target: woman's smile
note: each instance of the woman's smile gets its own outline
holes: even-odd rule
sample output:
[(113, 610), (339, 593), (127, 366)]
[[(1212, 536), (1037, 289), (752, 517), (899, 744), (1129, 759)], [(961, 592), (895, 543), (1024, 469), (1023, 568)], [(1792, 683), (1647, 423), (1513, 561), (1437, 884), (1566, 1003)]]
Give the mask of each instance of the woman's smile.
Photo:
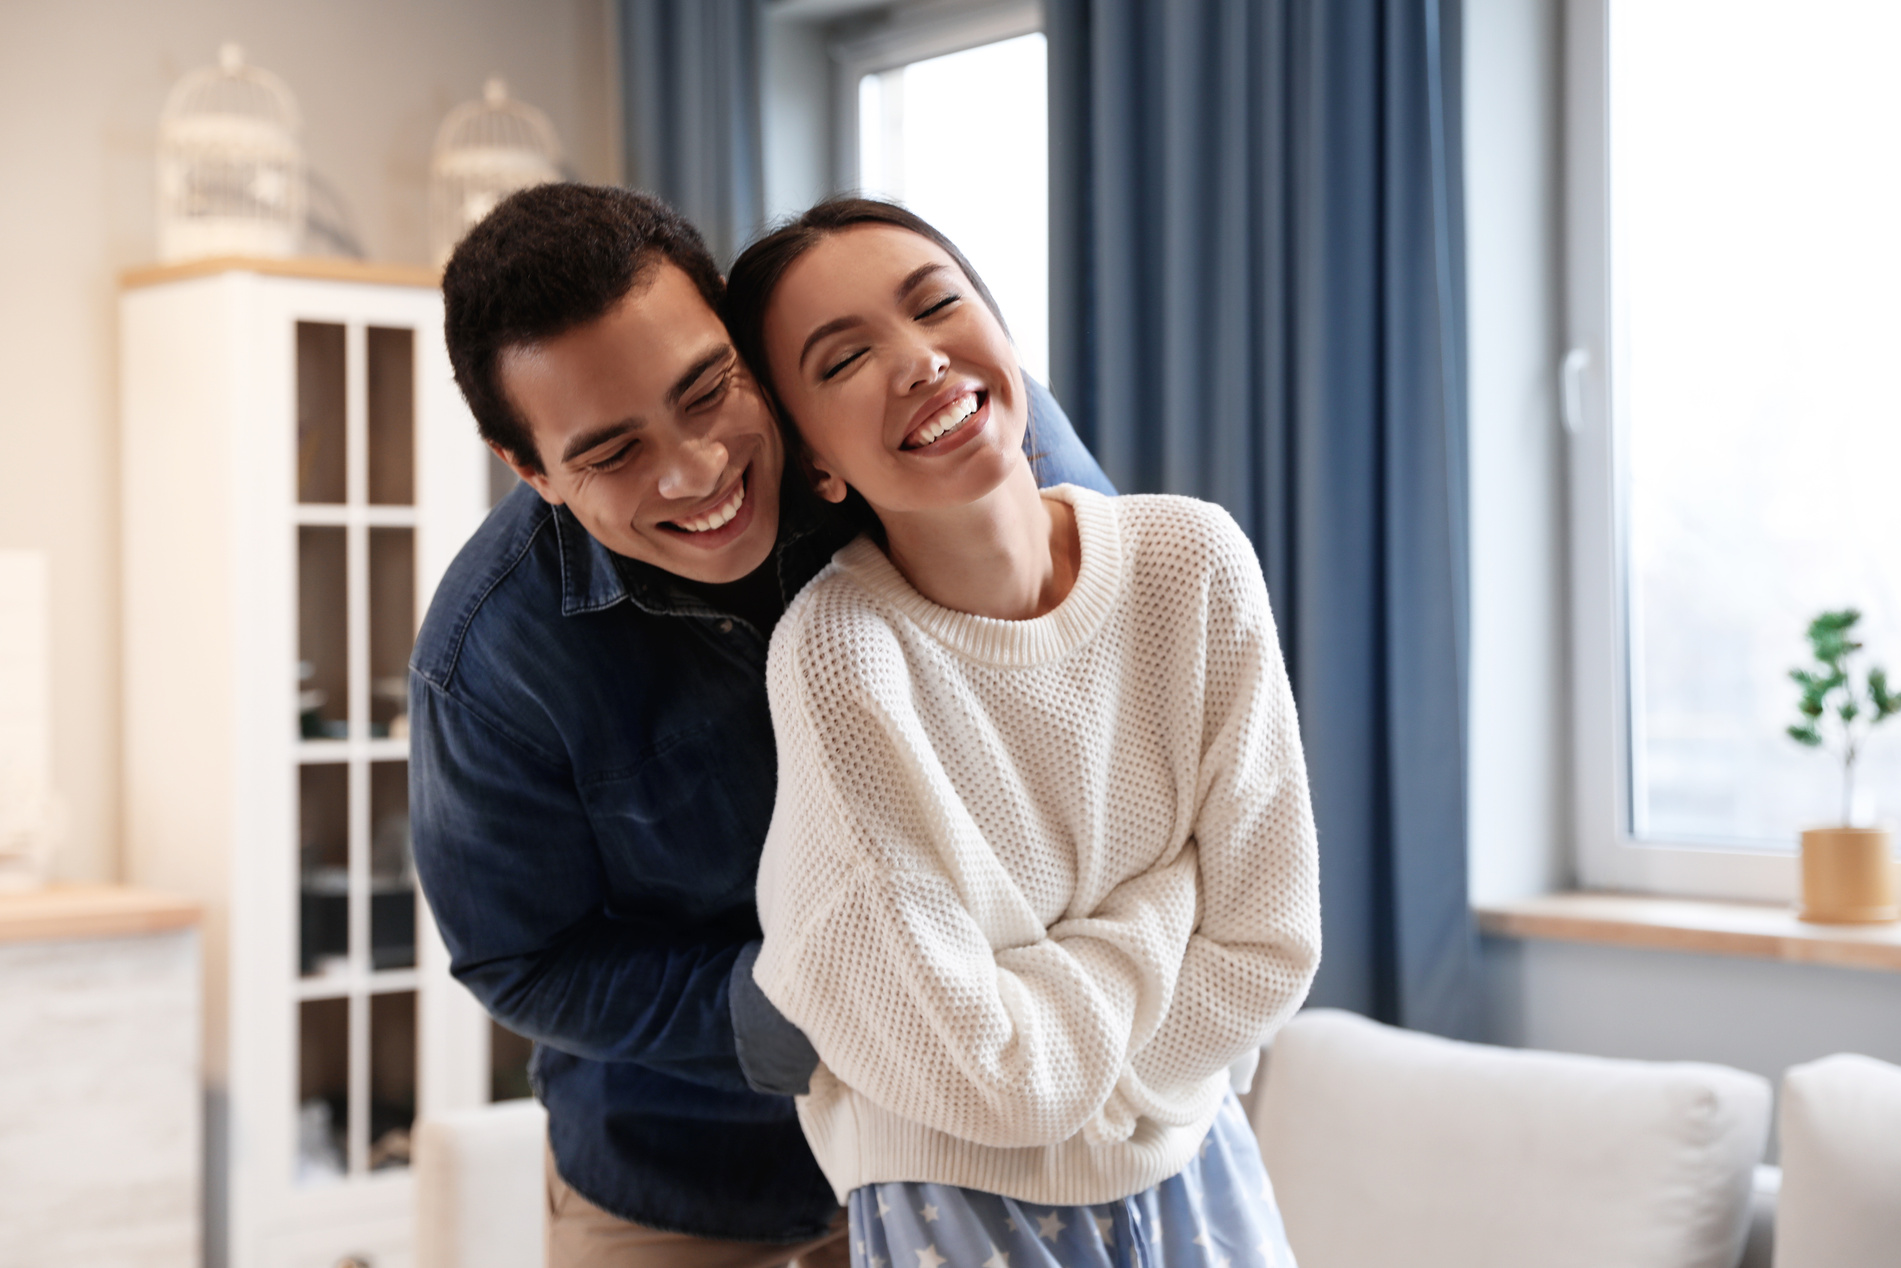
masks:
[(949, 403), (940, 407), (930, 402), (918, 413), (925, 417), (906, 436), (900, 448), (913, 452), (940, 452), (954, 447), (980, 430), (987, 417), (984, 407), (988, 401), (988, 391), (966, 386), (955, 389), (956, 395)]

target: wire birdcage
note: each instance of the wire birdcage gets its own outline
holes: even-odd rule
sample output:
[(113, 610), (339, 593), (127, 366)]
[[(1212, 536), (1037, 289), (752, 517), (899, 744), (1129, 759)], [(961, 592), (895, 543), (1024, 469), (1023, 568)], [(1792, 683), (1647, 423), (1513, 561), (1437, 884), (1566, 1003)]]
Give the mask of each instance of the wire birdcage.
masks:
[(430, 204), (432, 254), (438, 267), (444, 264), (463, 235), (512, 192), (561, 179), (561, 146), (552, 124), (540, 110), (510, 97), (504, 80), (492, 76), (485, 84), (482, 100), (462, 104), (449, 113), (438, 130), (432, 158)]
[(301, 244), (306, 200), (306, 175), (300, 136), (302, 120), (294, 97), (279, 77), (245, 62), (241, 48), (228, 42), (220, 48), (218, 65), (189, 73), (173, 88), (160, 117), (158, 157), (159, 256), (168, 262), (227, 255), (280, 257), (295, 254)]

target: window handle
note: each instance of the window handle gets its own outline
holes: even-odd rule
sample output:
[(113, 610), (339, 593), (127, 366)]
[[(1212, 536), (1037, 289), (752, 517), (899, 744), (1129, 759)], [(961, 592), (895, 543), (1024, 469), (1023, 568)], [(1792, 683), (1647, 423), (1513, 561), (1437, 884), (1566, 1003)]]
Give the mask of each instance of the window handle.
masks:
[(1560, 413), (1562, 423), (1567, 433), (1576, 436), (1583, 426), (1583, 386), (1584, 374), (1591, 360), (1588, 348), (1580, 346), (1569, 350), (1564, 357), (1559, 371)]

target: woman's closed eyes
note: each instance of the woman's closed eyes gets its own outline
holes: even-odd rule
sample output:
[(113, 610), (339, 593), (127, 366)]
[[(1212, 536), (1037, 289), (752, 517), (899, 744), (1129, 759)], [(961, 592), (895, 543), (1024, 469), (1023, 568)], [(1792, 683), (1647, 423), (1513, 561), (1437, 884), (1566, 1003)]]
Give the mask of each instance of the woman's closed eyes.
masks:
[[(964, 297), (960, 293), (952, 292), (928, 302), (912, 319), (923, 322), (946, 313)], [(861, 347), (851, 351), (822, 370), (820, 374), (821, 381), (829, 382), (866, 354), (870, 349)]]

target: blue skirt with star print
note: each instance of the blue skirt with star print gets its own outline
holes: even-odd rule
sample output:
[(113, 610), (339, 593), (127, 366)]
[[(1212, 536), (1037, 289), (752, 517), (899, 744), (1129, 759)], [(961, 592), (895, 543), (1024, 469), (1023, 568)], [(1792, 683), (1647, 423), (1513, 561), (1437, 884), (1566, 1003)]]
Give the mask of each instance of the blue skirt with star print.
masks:
[(1119, 1201), (1087, 1206), (1047, 1206), (954, 1186), (930, 1183), (890, 1182), (862, 1186), (848, 1196), (852, 1268), (1210, 1268), (1296, 1268), (1255, 1138), (1231, 1093), (1202, 1148), (1182, 1172), (1151, 1188)]

